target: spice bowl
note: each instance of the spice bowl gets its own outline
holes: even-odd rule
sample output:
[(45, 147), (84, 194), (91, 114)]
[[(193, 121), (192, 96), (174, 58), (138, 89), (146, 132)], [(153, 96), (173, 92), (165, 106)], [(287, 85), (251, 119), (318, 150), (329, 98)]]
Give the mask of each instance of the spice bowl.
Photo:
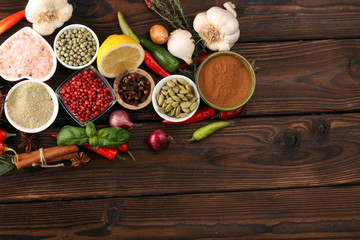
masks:
[(251, 98), (255, 89), (256, 81), (255, 73), (251, 64), (243, 56), (231, 51), (220, 51), (212, 54), (203, 61), (198, 68), (195, 77), (196, 85), (202, 99), (206, 104), (220, 111), (231, 111), (239, 108), (245, 105)]
[(23, 79), (36, 80), (44, 82), (50, 79), (55, 73), (57, 66), (57, 62), (55, 54), (52, 48), (46, 40), (38, 33), (30, 27), (24, 27), (15, 33), (3, 42), (0, 47), (0, 76), (7, 81), (17, 81)]
[(90, 65), (87, 67), (77, 71), (68, 77), (55, 91), (57, 98), (66, 111), (80, 126), (86, 126), (87, 122), (93, 122), (106, 112), (116, 103), (117, 99), (116, 94), (107, 80), (99, 73), (97, 69)]
[(151, 96), (155, 86), (155, 82), (149, 73), (141, 69), (133, 69), (127, 70), (117, 76), (114, 82), (113, 87), (116, 94), (118, 103), (125, 108), (132, 110), (138, 110), (143, 108), (147, 106), (151, 102), (152, 98)]
[(200, 96), (195, 84), (191, 79), (185, 76), (181, 75), (171, 75), (160, 80), (156, 85), (153, 92), (152, 97), (152, 103), (155, 110), (158, 115), (162, 118), (169, 121), (174, 122), (180, 122), (184, 121), (188, 119), (194, 115), (199, 106), (200, 100)]
[(65, 27), (60, 30), (54, 39), (53, 48), (57, 59), (61, 64), (67, 68), (74, 70), (78, 70), (88, 66), (92, 64), (95, 60), (97, 56), (99, 48), (99, 41), (97, 35), (88, 27), (84, 25), (80, 24), (73, 24)]
[(25, 80), (16, 84), (11, 88), (6, 97), (4, 107), (4, 111), (8, 121), (12, 126), (20, 131), (28, 133), (35, 133), (40, 132), (48, 128), (53, 123), (57, 116), (59, 108), (59, 106), (55, 92), (51, 87), (41, 81), (31, 80)]

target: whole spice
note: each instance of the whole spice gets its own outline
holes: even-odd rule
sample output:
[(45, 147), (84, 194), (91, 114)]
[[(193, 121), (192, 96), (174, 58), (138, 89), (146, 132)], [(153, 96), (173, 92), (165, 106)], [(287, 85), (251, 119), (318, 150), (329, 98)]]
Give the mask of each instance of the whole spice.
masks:
[(154, 43), (150, 40), (146, 39), (140, 39), (140, 43), (145, 49), (151, 53), (151, 54), (162, 67), (166, 70), (170, 72), (174, 72), (178, 69), (180, 65), (180, 61), (166, 50), (165, 48)]
[(20, 139), (21, 143), (19, 144), (18, 148), (25, 148), (26, 153), (27, 152), (31, 152), (33, 150), (37, 150), (37, 147), (34, 142), (33, 139), (35, 136), (35, 134), (33, 134), (29, 135), (23, 132), (20, 132)]
[(4, 33), (21, 20), (25, 17), (25, 10), (22, 10), (9, 16), (5, 18), (0, 21), (0, 34)]
[(169, 37), (169, 34), (167, 30), (164, 26), (156, 24), (157, 25), (153, 25), (150, 29), (150, 37), (152, 41), (156, 44), (161, 45), (167, 42)]
[(224, 5), (225, 9), (216, 6), (209, 9), (208, 11), (197, 14), (194, 20), (193, 25), (194, 29), (199, 33), (200, 37), (204, 40), (206, 45), (209, 49), (214, 51), (223, 50), (230, 50), (239, 38), (240, 34), (239, 23), (237, 19), (237, 15), (235, 11), (235, 5), (230, 2), (226, 2)]
[(172, 122), (167, 120), (163, 120), (162, 122), (168, 124), (177, 124), (182, 125), (204, 120), (213, 117), (217, 112), (218, 111), (209, 106), (205, 106), (200, 108), (199, 108), (193, 116), (186, 120), (181, 122)]
[(67, 0), (30, 0), (26, 6), (25, 12), (26, 18), (29, 22), (33, 23), (33, 29), (40, 33), (40, 34), (45, 36), (53, 33), (56, 28), (60, 27), (67, 21), (71, 18), (73, 10), (72, 4), (68, 4)]
[(64, 102), (70, 111), (78, 118), (80, 122), (85, 122), (95, 117), (107, 108), (114, 98), (110, 90), (95, 73), (93, 70), (86, 70), (81, 72), (64, 85), (64, 86), (59, 92)]
[(83, 152), (78, 152), (74, 157), (69, 160), (72, 162), (71, 166), (80, 167), (85, 165), (90, 161), (90, 157), (89, 157)]
[(5, 129), (0, 129), (0, 141), (4, 141), (9, 137), (16, 136), (16, 134), (14, 133), (10, 133), (4, 130)]
[(13, 149), (8, 147), (4, 142), (0, 142), (0, 155), (7, 153), (5, 152), (9, 152), (9, 151), (14, 153), (15, 155), (16, 156), (17, 156), (17, 152)]
[(187, 116), (197, 108), (199, 103), (197, 98), (194, 94), (193, 88), (191, 86), (185, 79), (181, 78), (175, 78), (168, 81), (161, 87), (160, 92), (156, 94), (156, 99), (158, 106), (158, 111), (171, 117), (178, 118), (182, 118)]
[(211, 134), (221, 129), (230, 125), (230, 123), (225, 121), (217, 121), (200, 128), (194, 132), (192, 138), (188, 140), (191, 141), (199, 141), (205, 138)]
[(153, 57), (150, 52), (145, 51), (147, 52), (145, 52), (144, 62), (153, 72), (160, 76), (164, 78), (165, 77), (172, 75), (162, 67), (160, 65)]
[(56, 52), (59, 58), (66, 64), (72, 66), (81, 66), (87, 64), (93, 58), (96, 53), (97, 48), (95, 39), (91, 32), (81, 26), (80, 28), (73, 29), (71, 30), (67, 30), (63, 33), (59, 37), (56, 42)]
[(24, 153), (18, 154), (18, 157), (14, 158), (14, 161), (18, 169), (23, 169), (21, 168), (28, 167), (38, 165), (40, 165), (44, 167), (46, 167), (48, 163), (56, 162), (66, 160), (68, 160), (72, 158), (77, 154), (79, 150), (77, 146), (75, 145), (70, 145), (68, 146), (57, 146), (34, 151), (33, 151), (29, 153)]
[(213, 117), (211, 119), (215, 118), (219, 118), (223, 120), (228, 119), (234, 118), (235, 117), (241, 114), (245, 108), (246, 107), (246, 103), (245, 105), (235, 110), (231, 111), (219, 111), (218, 114), (217, 114)]
[(149, 80), (144, 76), (137, 73), (129, 73), (131, 74), (125, 76), (120, 80), (119, 87), (118, 89), (120, 98), (126, 103), (132, 105), (137, 106), (145, 101), (146, 101), (150, 94), (151, 90), (151, 84)]

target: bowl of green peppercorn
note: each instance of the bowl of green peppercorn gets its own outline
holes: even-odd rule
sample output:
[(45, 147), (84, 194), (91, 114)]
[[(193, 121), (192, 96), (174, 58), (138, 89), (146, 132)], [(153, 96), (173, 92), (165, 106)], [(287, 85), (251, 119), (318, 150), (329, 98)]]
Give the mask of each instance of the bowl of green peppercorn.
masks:
[(97, 56), (98, 51), (99, 47), (99, 41), (95, 33), (88, 27), (84, 25), (78, 24), (73, 24), (65, 27), (60, 30), (56, 36), (54, 42), (54, 50), (56, 57), (61, 64), (66, 67), (70, 69), (76, 70), (81, 69), (88, 66), (94, 62)]

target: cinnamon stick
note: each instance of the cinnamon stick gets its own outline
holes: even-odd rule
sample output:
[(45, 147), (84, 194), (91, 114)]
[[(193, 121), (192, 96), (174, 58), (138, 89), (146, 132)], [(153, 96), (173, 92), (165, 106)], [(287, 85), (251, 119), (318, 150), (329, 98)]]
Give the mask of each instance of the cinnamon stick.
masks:
[[(79, 150), (77, 146), (75, 145), (70, 145), (66, 146), (57, 146), (43, 149), (43, 154), (47, 164), (48, 163), (60, 161), (67, 160), (75, 156)], [(25, 167), (29, 167), (33, 165), (34, 164), (40, 164), (41, 162), (40, 150), (39, 150), (28, 153), (26, 153), (18, 154), (18, 158), (14, 161), (17, 168), (21, 169)]]

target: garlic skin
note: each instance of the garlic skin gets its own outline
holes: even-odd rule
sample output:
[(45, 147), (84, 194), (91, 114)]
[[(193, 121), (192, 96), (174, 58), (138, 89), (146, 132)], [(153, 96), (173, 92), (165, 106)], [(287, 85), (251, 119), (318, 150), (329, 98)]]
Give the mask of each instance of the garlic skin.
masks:
[(167, 44), (168, 51), (174, 56), (183, 60), (189, 65), (193, 62), (192, 57), (193, 54), (195, 49), (195, 44), (193, 38), (192, 40), (192, 35), (189, 31), (181, 29), (177, 29), (171, 33), (168, 39)]
[(239, 23), (237, 19), (237, 15), (235, 9), (235, 5), (230, 2), (227, 2), (223, 5), (226, 9), (221, 8), (216, 6), (211, 8), (205, 12), (202, 12), (196, 15), (193, 24), (194, 29), (204, 41), (206, 46), (211, 50), (214, 51), (230, 50), (239, 38), (240, 34)]
[(25, 16), (27, 20), (33, 24), (33, 29), (39, 33), (40, 35), (45, 36), (52, 34), (56, 28), (60, 27), (67, 21), (71, 18), (73, 12), (73, 8), (71, 4), (68, 4), (67, 0), (29, 0), (29, 1), (25, 9)]

